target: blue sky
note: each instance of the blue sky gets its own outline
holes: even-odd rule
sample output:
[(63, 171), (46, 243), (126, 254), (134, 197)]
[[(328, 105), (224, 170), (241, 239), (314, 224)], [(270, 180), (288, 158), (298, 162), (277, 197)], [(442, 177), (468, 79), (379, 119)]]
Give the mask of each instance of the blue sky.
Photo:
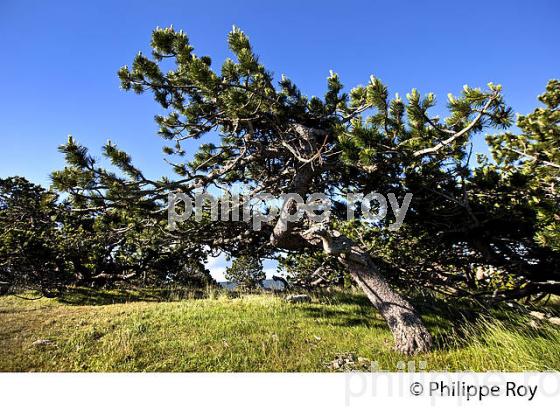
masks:
[[(161, 155), (162, 141), (155, 135), (156, 127), (152, 117), (160, 110), (149, 95), (140, 96), (120, 91), (116, 72), (121, 65), (129, 64), (138, 50), (147, 51), (151, 30), (170, 25), (185, 30), (199, 55), (210, 55), (217, 66), (228, 56), (225, 39), (232, 25), (238, 26), (248, 34), (262, 61), (278, 76), (283, 73), (293, 80), (309, 95), (322, 95), (329, 70), (337, 71), (348, 88), (367, 81), (371, 73), (381, 78), (391, 90), (403, 95), (415, 86), (421, 92), (435, 92), (444, 108), (447, 92), (458, 93), (464, 84), (483, 87), (490, 81), (502, 84), (507, 101), (516, 112), (525, 113), (532, 110), (548, 79), (560, 77), (560, 50), (557, 29), (560, 18), (560, 3), (556, 1), (391, 1), (277, 1), (134, 1), (60, 2), (0, 0), (0, 37), (2, 41), (0, 72), (0, 177), (18, 174), (48, 186), (50, 171), (63, 167), (63, 160), (56, 148), (70, 133), (97, 154), (105, 140), (110, 139), (133, 156), (135, 163), (153, 177), (169, 174)], [(486, 150), (480, 137), (475, 149)]]

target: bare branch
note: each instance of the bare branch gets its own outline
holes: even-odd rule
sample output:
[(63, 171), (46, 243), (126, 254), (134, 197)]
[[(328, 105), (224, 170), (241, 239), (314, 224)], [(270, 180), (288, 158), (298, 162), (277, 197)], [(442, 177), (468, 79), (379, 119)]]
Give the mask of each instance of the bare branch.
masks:
[(471, 123), (460, 131), (456, 133), (432, 147), (424, 149), (414, 152), (413, 156), (417, 157), (437, 152), (454, 141), (466, 134), (477, 125), (484, 115), (487, 114), (486, 110), (488, 110), (497, 97), (499, 95), (494, 94), (487, 102), (483, 108)]

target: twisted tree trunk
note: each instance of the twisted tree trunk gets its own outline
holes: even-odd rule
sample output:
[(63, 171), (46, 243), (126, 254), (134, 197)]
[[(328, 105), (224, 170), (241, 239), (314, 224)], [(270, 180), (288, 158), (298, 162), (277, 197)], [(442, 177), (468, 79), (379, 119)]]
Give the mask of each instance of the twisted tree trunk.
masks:
[[(327, 254), (335, 256), (347, 267), (353, 279), (360, 287), (387, 322), (395, 341), (395, 348), (399, 351), (408, 355), (428, 351), (432, 345), (432, 339), (421, 318), (410, 303), (391, 288), (372, 258), (350, 239), (322, 225), (316, 225), (304, 232), (299, 231), (297, 224), (283, 221), (281, 216), (273, 228), (270, 239), (270, 244), (274, 247), (290, 250), (315, 249), (321, 249)], [(320, 170), (320, 166), (311, 164), (311, 159), (303, 162), (293, 178), (290, 192), (303, 196), (309, 191), (313, 178)], [(321, 131), (302, 127), (296, 130), (298, 135), (313, 146), (317, 145), (317, 138), (326, 134)], [(283, 204), (282, 215), (291, 214), (297, 211), (297, 205), (294, 200), (288, 200)]]
[(432, 339), (421, 318), (410, 303), (390, 287), (387, 282), (377, 271), (376, 266), (371, 266), (367, 268), (359, 264), (352, 262), (348, 262), (347, 265), (353, 279), (361, 288), (386, 321), (394, 337), (395, 344), (395, 348), (399, 351), (408, 355), (429, 351), (432, 345)]
[(380, 271), (377, 265), (370, 256), (351, 240), (337, 232), (331, 232), (321, 227), (310, 230), (308, 234), (321, 238), (323, 249), (327, 254), (334, 255), (348, 268), (352, 278), (361, 288), (386, 321), (394, 337), (396, 350), (409, 355), (428, 351), (432, 346), (432, 339), (420, 316), (408, 301), (392, 289)]
[(322, 247), (323, 251), (327, 254), (335, 256), (347, 267), (353, 279), (364, 292), (386, 321), (394, 337), (395, 347), (398, 351), (408, 355), (429, 351), (432, 346), (432, 339), (420, 316), (408, 301), (392, 289), (370, 256), (348, 238), (337, 232), (331, 232), (322, 227), (316, 227), (301, 234), (275, 231), (271, 237), (272, 245), (288, 249), (297, 249), (303, 246), (314, 248)]

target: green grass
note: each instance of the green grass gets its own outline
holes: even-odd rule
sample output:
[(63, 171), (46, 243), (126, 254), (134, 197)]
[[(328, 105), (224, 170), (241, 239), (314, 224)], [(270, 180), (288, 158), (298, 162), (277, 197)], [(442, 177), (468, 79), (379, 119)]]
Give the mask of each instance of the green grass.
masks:
[[(423, 316), (436, 341), (436, 348), (431, 353), (409, 358), (392, 351), (392, 337), (386, 326), (364, 296), (348, 292), (331, 295), (314, 296), (312, 304), (288, 304), (280, 297), (268, 294), (249, 295), (233, 298), (221, 293), (212, 293), (205, 299), (188, 299), (160, 302), (188, 296), (174, 292), (92, 291), (77, 289), (61, 299), (24, 300), (14, 296), (0, 297), (0, 371), (332, 371), (326, 366), (339, 354), (348, 352), (378, 363), (379, 369), (397, 371), (400, 361), (425, 362), (426, 370), (473, 371), (499, 370), (518, 371), (560, 370), (560, 327), (541, 322), (536, 328), (529, 325), (531, 318), (521, 314), (503, 311), (495, 312), (496, 319), (481, 317), (473, 321), (465, 322), (445, 305), (422, 306)], [(49, 339), (53, 344), (33, 345), (38, 339)]]

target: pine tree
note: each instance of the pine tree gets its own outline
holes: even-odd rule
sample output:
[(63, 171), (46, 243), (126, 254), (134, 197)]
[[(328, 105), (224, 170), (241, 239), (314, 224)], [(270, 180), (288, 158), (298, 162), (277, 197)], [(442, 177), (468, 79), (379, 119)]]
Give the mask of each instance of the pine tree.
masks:
[(0, 180), (0, 279), (7, 287), (14, 286), (35, 286), (46, 295), (68, 281), (64, 264), (65, 262), (59, 247), (56, 223), (57, 213), (57, 195), (31, 183), (22, 177), (13, 177)]
[[(87, 197), (103, 206), (125, 209), (135, 206), (154, 214), (169, 191), (179, 191), (192, 197), (199, 189), (238, 183), (260, 192), (300, 194), (324, 193), (333, 200), (331, 220), (321, 224), (305, 219), (285, 225), (280, 220), (264, 223), (262, 230), (254, 233), (243, 221), (211, 222), (206, 217), (198, 223), (186, 222), (173, 233), (174, 237), (235, 256), (258, 252), (260, 257), (277, 257), (280, 252), (322, 252), (341, 264), (386, 320), (394, 335), (397, 349), (409, 354), (428, 350), (432, 344), (431, 338), (415, 308), (389, 284), (402, 275), (399, 264), (382, 252), (394, 238), (385, 229), (392, 221), (385, 220), (369, 227), (367, 232), (378, 232), (376, 248), (371, 248), (345, 221), (343, 196), (355, 192), (391, 192), (401, 199), (409, 191), (419, 198), (411, 206), (411, 223), (405, 226), (415, 237), (424, 238), (439, 234), (436, 228), (442, 211), (452, 209), (458, 216), (461, 235), (474, 237), (477, 227), (473, 221), (469, 202), (458, 204), (449, 193), (462, 195), (465, 180), (470, 178), (464, 164), (469, 156), (469, 140), (475, 134), (492, 127), (508, 127), (511, 123), (511, 109), (505, 105), (499, 85), (489, 84), (486, 90), (465, 86), (461, 94), (448, 99), (449, 116), (442, 120), (429, 112), (436, 102), (434, 94), (422, 95), (414, 89), (403, 99), (398, 96), (391, 98), (386, 86), (376, 77), (346, 93), (338, 75), (331, 72), (327, 79), (327, 90), (323, 98), (305, 96), (293, 82), (283, 75), (276, 84), (273, 75), (261, 64), (246, 35), (235, 27), (227, 38), (234, 58), (226, 60), (219, 70), (215, 70), (209, 57), (196, 55), (185, 33), (169, 28), (157, 28), (152, 35), (152, 57), (137, 54), (131, 67), (124, 67), (118, 72), (123, 89), (141, 93), (150, 91), (167, 113), (156, 117), (159, 133), (167, 143), (163, 151), (178, 177), (174, 179), (150, 180), (133, 166), (130, 157), (111, 144), (105, 146), (105, 154), (121, 171), (120, 175), (113, 174), (97, 164), (84, 148), (71, 139), (61, 150), (67, 158), (68, 168), (53, 175), (57, 188)], [(441, 245), (446, 258), (458, 244), (467, 252), (473, 244), (452, 236), (455, 221), (446, 214)], [(204, 142), (190, 161), (183, 146), (184, 141), (200, 139), (217, 131), (221, 140)], [(437, 252), (426, 253), (432, 266), (437, 266), (442, 257)], [(283, 204), (283, 212), (294, 213), (296, 205), (292, 199)], [(421, 250), (429, 249), (429, 238), (420, 242)], [(409, 241), (412, 250), (417, 245)]]
[(488, 138), (489, 143), (493, 149), (494, 157), (507, 173), (517, 174), (526, 181), (523, 188), (526, 192), (528, 202), (534, 209), (538, 217), (538, 231), (536, 235), (537, 241), (544, 246), (560, 251), (560, 193), (559, 189), (560, 181), (560, 80), (551, 80), (546, 87), (546, 92), (539, 97), (539, 101), (545, 106), (536, 109), (531, 114), (518, 116), (517, 126), (520, 130), (521, 134), (506, 133)]
[(252, 289), (262, 286), (262, 283), (266, 278), (263, 270), (262, 263), (258, 257), (253, 255), (241, 255), (233, 261), (231, 266), (226, 269), (225, 276), (227, 280), (235, 283), (243, 288)]

